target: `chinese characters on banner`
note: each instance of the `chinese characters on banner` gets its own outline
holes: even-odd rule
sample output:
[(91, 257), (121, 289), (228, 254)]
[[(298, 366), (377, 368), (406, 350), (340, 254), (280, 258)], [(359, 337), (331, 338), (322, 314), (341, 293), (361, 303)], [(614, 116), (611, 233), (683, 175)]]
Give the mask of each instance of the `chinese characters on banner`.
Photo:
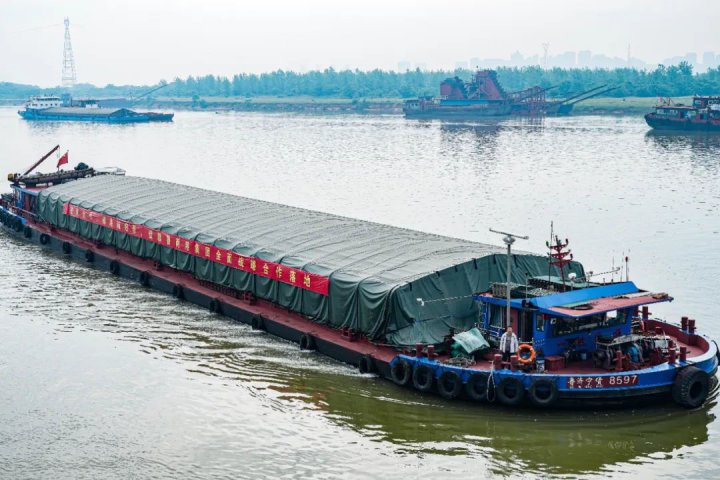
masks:
[(299, 269), (253, 257), (243, 256), (232, 251), (167, 233), (138, 224), (121, 220), (111, 216), (103, 214), (65, 203), (62, 210), (66, 215), (141, 239), (145, 240), (217, 263), (263, 277), (288, 284), (323, 295), (328, 295), (329, 285), (329, 278)]

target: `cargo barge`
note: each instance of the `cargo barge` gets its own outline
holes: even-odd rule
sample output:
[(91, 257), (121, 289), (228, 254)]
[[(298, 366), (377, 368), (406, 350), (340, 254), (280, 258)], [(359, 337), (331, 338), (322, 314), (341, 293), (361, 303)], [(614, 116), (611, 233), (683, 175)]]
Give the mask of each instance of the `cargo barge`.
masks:
[[(632, 282), (592, 284), (580, 263), (566, 259), (560, 249), (549, 255), (510, 252), (504, 248), (382, 225), (140, 177), (95, 174), (73, 180), (45, 178), (46, 184), (24, 185), (22, 176), (12, 176), (11, 193), (2, 195), (0, 214), (4, 231), (21, 239), (216, 312), (321, 353), (420, 392), (435, 392), (446, 398), (517, 405), (527, 403), (540, 407), (624, 404), (670, 399), (689, 409), (703, 405), (716, 384), (718, 350), (714, 342), (699, 333), (694, 320), (683, 318), (679, 325), (650, 317), (648, 305), (673, 299), (666, 294), (642, 291)], [(498, 347), (502, 332), (511, 325), (518, 333), (518, 350), (504, 358)]]
[(32, 97), (23, 110), (17, 112), (24, 120), (67, 121), (81, 121), (123, 124), (130, 123), (167, 122), (172, 121), (174, 113), (145, 112), (138, 112), (125, 108), (103, 108), (98, 106), (98, 102), (94, 100), (81, 101), (77, 106), (70, 106), (59, 97), (52, 96)]
[(656, 106), (654, 111), (646, 114), (644, 118), (649, 126), (657, 130), (688, 132), (720, 132), (720, 96), (694, 96), (692, 105), (675, 104), (668, 99), (663, 104)]

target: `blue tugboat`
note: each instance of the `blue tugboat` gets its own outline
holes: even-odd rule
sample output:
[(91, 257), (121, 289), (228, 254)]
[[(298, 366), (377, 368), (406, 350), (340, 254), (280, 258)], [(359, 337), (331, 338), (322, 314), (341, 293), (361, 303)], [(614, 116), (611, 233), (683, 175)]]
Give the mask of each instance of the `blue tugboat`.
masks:
[[(393, 378), (399, 384), (411, 385), (422, 391), (429, 391), (435, 385), (442, 397), (453, 398), (464, 392), (468, 398), (478, 401), (495, 401), (512, 406), (527, 402), (538, 407), (565, 405), (586, 406), (635, 403), (652, 399), (671, 398), (684, 408), (700, 407), (717, 385), (716, 373), (720, 356), (716, 342), (697, 332), (695, 320), (683, 317), (679, 325), (650, 317), (649, 305), (674, 300), (667, 293), (643, 291), (630, 281), (606, 284), (595, 283), (577, 277), (566, 279), (562, 277), (542, 276), (528, 278), (526, 284), (494, 283), (490, 291), (472, 295), (482, 309), (477, 328), (454, 336), (454, 345), (466, 353), (464, 362), (453, 362), (434, 353), (433, 349), (396, 357), (391, 363)], [(569, 263), (567, 245), (556, 238), (555, 243), (549, 244), (551, 263), (562, 268)], [(503, 357), (501, 339), (505, 332), (517, 332), (517, 349)], [(507, 233), (505, 239), (509, 252), (515, 236)], [(508, 277), (512, 264), (508, 261)]]
[(32, 97), (23, 110), (17, 112), (23, 119), (31, 120), (66, 121), (83, 121), (113, 123), (131, 123), (164, 122), (172, 121), (174, 113), (138, 112), (124, 108), (101, 108), (97, 100), (85, 100), (74, 102), (69, 100), (64, 101), (58, 96), (40, 96)]

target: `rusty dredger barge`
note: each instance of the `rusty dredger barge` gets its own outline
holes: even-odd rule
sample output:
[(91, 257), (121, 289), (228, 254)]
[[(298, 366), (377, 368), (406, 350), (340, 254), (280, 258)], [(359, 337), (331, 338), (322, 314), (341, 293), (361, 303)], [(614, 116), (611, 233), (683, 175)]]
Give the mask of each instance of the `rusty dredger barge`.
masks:
[[(600, 285), (589, 281), (581, 264), (567, 259), (559, 241), (549, 255), (510, 253), (510, 249), (408, 230), (150, 179), (78, 168), (71, 172), (41, 175), (10, 175), (11, 193), (1, 195), (0, 220), (6, 233), (96, 268), (172, 295), (274, 335), (299, 343), (301, 348), (316, 351), (421, 392), (435, 392), (449, 399), (545, 407), (564, 405), (582, 406), (668, 399), (691, 409), (703, 404), (716, 385), (717, 345), (698, 331), (694, 320), (685, 318), (677, 324), (650, 317), (650, 304), (673, 300), (667, 294), (643, 291), (630, 281)], [(513, 326), (519, 337), (519, 349), (504, 361), (498, 350), (498, 338), (506, 326)]]

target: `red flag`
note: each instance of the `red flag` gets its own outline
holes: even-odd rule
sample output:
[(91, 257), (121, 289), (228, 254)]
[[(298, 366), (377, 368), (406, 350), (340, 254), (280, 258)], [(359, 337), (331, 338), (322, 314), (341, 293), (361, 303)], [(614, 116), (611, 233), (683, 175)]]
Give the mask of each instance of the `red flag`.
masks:
[(69, 163), (68, 159), (68, 155), (69, 151), (68, 151), (58, 159), (57, 168), (60, 168), (60, 166), (64, 165)]

